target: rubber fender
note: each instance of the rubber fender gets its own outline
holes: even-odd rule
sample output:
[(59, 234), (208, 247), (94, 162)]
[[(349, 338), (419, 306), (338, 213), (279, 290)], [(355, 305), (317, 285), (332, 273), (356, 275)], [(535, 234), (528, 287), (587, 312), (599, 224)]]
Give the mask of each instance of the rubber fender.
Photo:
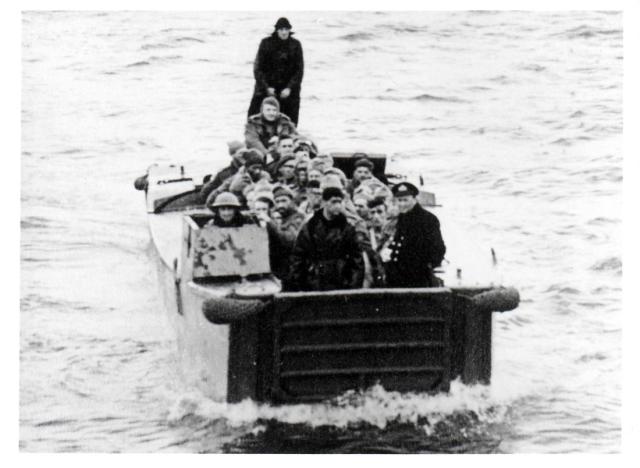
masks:
[(137, 178), (134, 182), (134, 186), (136, 190), (147, 190), (148, 184), (148, 175), (145, 174), (144, 176), (141, 176)]
[(209, 298), (203, 303), (202, 310), (207, 320), (215, 324), (228, 324), (233, 322), (240, 321), (255, 315), (262, 311), (267, 304), (261, 300), (253, 299), (214, 298)]
[(497, 311), (502, 312), (512, 310), (518, 306), (520, 299), (518, 290), (512, 287), (506, 288), (496, 288), (473, 296), (472, 301), (475, 307), (483, 311)]

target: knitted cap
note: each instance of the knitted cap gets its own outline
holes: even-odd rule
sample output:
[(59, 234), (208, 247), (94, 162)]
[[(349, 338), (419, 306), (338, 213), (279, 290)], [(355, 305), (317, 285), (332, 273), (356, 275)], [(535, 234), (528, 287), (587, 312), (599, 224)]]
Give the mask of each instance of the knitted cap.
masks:
[(264, 158), (261, 152), (255, 149), (251, 149), (246, 152), (244, 156), (245, 166), (248, 168), (254, 165), (258, 164), (264, 166)]
[(276, 186), (273, 190), (273, 196), (274, 200), (279, 197), (282, 196), (287, 196), (291, 198), (293, 200), (295, 197), (294, 193), (287, 186), (279, 185), (280, 186)]
[(286, 17), (282, 17), (277, 20), (277, 21), (274, 27), (275, 27), (276, 30), (284, 28), (288, 29), (292, 29), (292, 26), (289, 21)]
[(243, 142), (236, 140), (231, 141), (227, 142), (228, 147), (229, 155), (233, 155), (239, 150), (245, 148), (245, 144)]

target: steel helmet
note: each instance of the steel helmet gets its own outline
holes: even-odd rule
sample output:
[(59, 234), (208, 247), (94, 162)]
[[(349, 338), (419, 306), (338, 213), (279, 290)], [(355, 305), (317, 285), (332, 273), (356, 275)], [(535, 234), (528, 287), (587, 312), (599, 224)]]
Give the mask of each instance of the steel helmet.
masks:
[(224, 192), (217, 195), (213, 203), (209, 205), (210, 208), (225, 207), (241, 207), (240, 203), (237, 197), (233, 193), (229, 192)]

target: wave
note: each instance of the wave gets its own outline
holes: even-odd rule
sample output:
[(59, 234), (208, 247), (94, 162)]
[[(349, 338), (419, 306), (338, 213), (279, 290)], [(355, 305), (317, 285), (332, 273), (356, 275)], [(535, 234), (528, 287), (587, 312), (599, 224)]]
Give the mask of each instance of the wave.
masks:
[(587, 222), (588, 225), (599, 225), (612, 224), (616, 224), (620, 223), (620, 220), (618, 219), (603, 217), (597, 217), (592, 219)]
[(522, 70), (537, 72), (541, 72), (547, 69), (546, 68), (546, 67), (536, 64), (526, 64), (528, 65), (523, 65), (519, 67)]
[(491, 426), (502, 422), (507, 414), (509, 401), (517, 395), (500, 395), (486, 385), (466, 386), (458, 380), (452, 382), (449, 394), (436, 395), (389, 392), (377, 385), (363, 392), (351, 391), (329, 402), (278, 406), (259, 404), (248, 399), (234, 405), (210, 400), (195, 392), (179, 397), (167, 417), (170, 426), (193, 425), (200, 427), (214, 423), (242, 429), (243, 435), (225, 446), (225, 452), (277, 452), (291, 450), (297, 453), (335, 452), (339, 453), (390, 452), (454, 452), (495, 451), (501, 440), (491, 433)]
[(20, 225), (22, 229), (33, 229), (31, 228), (37, 229), (46, 228), (50, 226), (51, 220), (44, 218), (36, 216), (28, 216), (21, 220)]
[(470, 91), (489, 91), (493, 90), (493, 88), (484, 86), (470, 86), (466, 88), (466, 89)]
[(456, 97), (445, 97), (437, 96), (425, 93), (409, 98), (409, 100), (418, 101), (437, 101), (444, 102), (461, 103), (470, 102)]
[(181, 55), (170, 55), (168, 56), (153, 56), (149, 57), (150, 62), (151, 61), (159, 61), (178, 60), (183, 58), (183, 56)]
[(147, 61), (139, 61), (137, 62), (136, 62), (126, 65), (126, 68), (137, 67), (142, 66), (146, 66), (151, 64)]
[(610, 257), (597, 262), (589, 268), (594, 271), (612, 271), (621, 273), (622, 269), (622, 260), (618, 257)]
[(291, 425), (272, 420), (259, 421), (259, 426), (251, 432), (223, 445), (222, 449), (223, 453), (280, 453), (303, 454), (331, 453), (336, 454), (389, 454), (426, 453), (496, 453), (502, 438), (491, 433), (483, 424), (479, 424), (477, 415), (472, 412), (460, 412), (452, 416), (432, 423), (426, 418), (421, 418), (418, 424), (397, 422), (393, 421), (382, 429), (366, 423), (360, 423), (347, 428), (338, 428), (331, 426), (323, 426), (314, 428), (301, 424)]
[(423, 32), (427, 31), (427, 27), (418, 27), (406, 25), (398, 24), (392, 24), (386, 23), (388, 24), (381, 24), (376, 26), (376, 28), (385, 29), (389, 30), (396, 33), (410, 33), (408, 34)]
[(179, 37), (174, 39), (175, 42), (193, 42), (203, 43), (207, 42), (201, 39), (187, 36), (182, 36), (184, 37)]
[(596, 360), (606, 360), (607, 356), (602, 353), (598, 352), (594, 353), (593, 353), (582, 355), (575, 361), (585, 363), (583, 362), (588, 362)]
[(373, 34), (364, 32), (357, 32), (359, 33), (354, 33), (348, 34), (341, 36), (338, 37), (338, 39), (349, 41), (370, 40), (374, 38), (375, 37)]
[(69, 148), (71, 149), (62, 150), (55, 153), (55, 154), (66, 155), (82, 153), (85, 150), (77, 148)]
[(503, 85), (515, 83), (515, 80), (505, 75), (497, 75), (497, 76), (489, 78), (488, 81), (494, 82), (499, 84), (503, 84)]
[(139, 48), (142, 50), (159, 49), (174, 48), (175, 46), (169, 44), (163, 43), (156, 43), (154, 44), (144, 44)]
[(564, 35), (570, 38), (592, 38), (598, 36), (603, 36), (622, 35), (622, 29), (600, 29), (584, 25), (579, 26), (560, 33), (552, 34), (555, 36), (560, 35)]
[(562, 294), (578, 295), (582, 292), (580, 290), (572, 287), (560, 284), (554, 284), (550, 286), (549, 286), (545, 292), (554, 292)]

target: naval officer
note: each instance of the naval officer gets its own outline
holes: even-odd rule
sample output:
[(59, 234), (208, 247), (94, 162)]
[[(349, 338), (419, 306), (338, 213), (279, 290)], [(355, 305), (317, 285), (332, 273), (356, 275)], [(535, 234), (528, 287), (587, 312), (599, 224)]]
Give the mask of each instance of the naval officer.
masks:
[(385, 265), (388, 287), (403, 288), (428, 287), (437, 286), (439, 280), (433, 276), (433, 269), (441, 264), (446, 250), (440, 230), (440, 224), (438, 218), (433, 214), (421, 207), (417, 200), (419, 191), (415, 185), (403, 181), (392, 188), (392, 192), (397, 204), (399, 213), (396, 230), (393, 240), (385, 251), (380, 253)]

